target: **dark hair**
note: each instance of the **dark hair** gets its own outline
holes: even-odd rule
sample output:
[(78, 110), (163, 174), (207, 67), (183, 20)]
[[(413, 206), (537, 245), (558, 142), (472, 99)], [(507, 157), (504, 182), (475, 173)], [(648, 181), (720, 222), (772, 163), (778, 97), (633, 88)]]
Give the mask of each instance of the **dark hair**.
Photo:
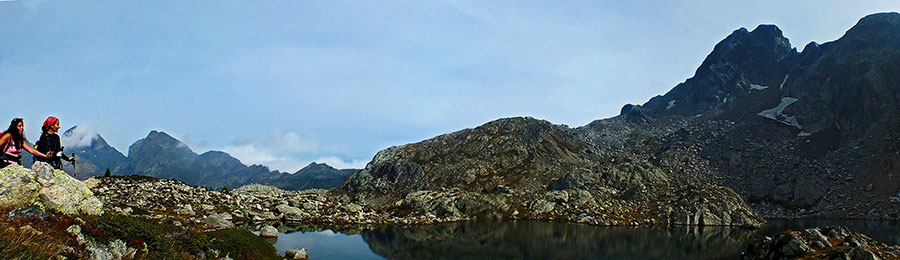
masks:
[(23, 123), (23, 119), (21, 118), (14, 118), (11, 122), (9, 127), (8, 128), (5, 133), (10, 134), (17, 148), (21, 148), (24, 144), (24, 135), (21, 133), (19, 133), (17, 126), (19, 123)]

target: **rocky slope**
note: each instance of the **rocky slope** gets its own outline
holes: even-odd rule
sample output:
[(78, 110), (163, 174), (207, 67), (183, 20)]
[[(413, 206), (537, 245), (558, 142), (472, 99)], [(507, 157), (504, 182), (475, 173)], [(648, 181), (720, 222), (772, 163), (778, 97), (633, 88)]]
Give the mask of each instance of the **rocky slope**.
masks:
[[(899, 185), (894, 179), (900, 164), (900, 138), (895, 130), (900, 124), (900, 26), (900, 13), (882, 13), (864, 17), (839, 40), (823, 44), (810, 43), (799, 53), (775, 25), (762, 25), (753, 30), (738, 29), (715, 47), (693, 77), (661, 96), (656, 97), (642, 105), (626, 105), (619, 116), (572, 128), (530, 118), (508, 118), (411, 144), (389, 148), (378, 153), (366, 168), (350, 176), (341, 188), (356, 199), (381, 206), (397, 205), (398, 210), (425, 211), (432, 206), (447, 205), (443, 211), (497, 216), (546, 214), (544, 201), (566, 201), (560, 205), (578, 209), (569, 211), (553, 207), (547, 218), (577, 219), (577, 212), (586, 212), (602, 223), (620, 223), (625, 219), (677, 223), (669, 210), (674, 204), (689, 208), (702, 201), (674, 202), (672, 198), (696, 199), (690, 194), (706, 194), (703, 200), (723, 210), (692, 208), (686, 211), (697, 220), (682, 223), (707, 224), (710, 218), (755, 219), (754, 209), (766, 216), (809, 217), (896, 218), (900, 210)], [(560, 190), (570, 196), (581, 193), (604, 203), (628, 205), (612, 210), (602, 205), (604, 211), (582, 211), (578, 204), (561, 199)], [(408, 197), (429, 194), (431, 203), (413, 204)], [(471, 206), (465, 201), (485, 201), (486, 209)], [(629, 216), (614, 220), (608, 215)], [(745, 210), (745, 200), (753, 210)]]
[[(494, 121), (474, 129), (468, 129), (421, 142), (380, 151), (367, 167), (351, 176), (342, 188), (360, 201), (383, 207), (397, 215), (429, 215), (465, 217), (516, 218), (543, 220), (560, 220), (583, 223), (607, 225), (665, 224), (761, 226), (765, 221), (749, 208), (737, 194), (727, 188), (716, 186), (698, 186), (675, 180), (664, 170), (635, 155), (629, 150), (622, 150), (625, 146), (591, 142), (582, 129), (574, 129), (531, 118), (511, 118)], [(630, 123), (617, 119), (615, 123), (608, 121), (593, 134), (602, 134), (610, 129), (618, 129), (631, 128)]]
[(773, 237), (753, 237), (746, 249), (741, 255), (742, 259), (879, 259), (900, 259), (900, 246), (889, 246), (861, 234), (851, 232), (847, 228), (839, 226), (830, 226), (828, 227), (807, 229), (800, 231), (785, 231)]

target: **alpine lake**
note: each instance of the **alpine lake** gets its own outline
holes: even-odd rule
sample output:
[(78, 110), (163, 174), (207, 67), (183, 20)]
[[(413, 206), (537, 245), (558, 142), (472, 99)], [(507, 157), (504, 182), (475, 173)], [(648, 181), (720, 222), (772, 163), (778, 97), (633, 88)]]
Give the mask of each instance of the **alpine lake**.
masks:
[[(751, 236), (756, 235), (770, 236), (789, 229), (795, 230), (834, 225), (841, 225), (890, 245), (900, 244), (900, 221), (892, 220), (802, 219), (768, 219), (768, 224), (760, 229), (709, 226), (705, 227), (693, 226), (595, 226), (579, 224), (529, 221), (474, 221), (412, 226), (318, 226), (287, 223), (266, 223), (279, 229), (279, 238), (269, 240), (282, 255), (286, 250), (306, 248), (310, 259), (739, 259), (740, 252), (744, 250)], [(247, 227), (253, 228), (264, 223), (254, 223)]]

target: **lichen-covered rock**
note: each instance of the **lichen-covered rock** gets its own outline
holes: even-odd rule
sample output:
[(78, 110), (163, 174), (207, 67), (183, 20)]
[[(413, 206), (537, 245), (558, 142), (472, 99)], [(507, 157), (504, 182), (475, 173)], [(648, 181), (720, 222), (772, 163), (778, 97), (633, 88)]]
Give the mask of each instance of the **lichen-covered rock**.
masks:
[(775, 259), (900, 259), (900, 246), (895, 245), (890, 246), (872, 239), (862, 234), (854, 233), (842, 226), (830, 226), (822, 228), (815, 228), (798, 231), (789, 230), (778, 234), (772, 238), (766, 237), (754, 236), (741, 255), (742, 259), (748, 260)]
[(0, 205), (7, 206), (20, 206), (38, 204), (48, 209), (57, 211), (66, 214), (74, 214), (81, 213), (95, 215), (102, 214), (103, 203), (95, 197), (91, 190), (80, 181), (67, 175), (64, 171), (57, 170), (42, 162), (36, 162), (31, 169), (24, 168), (18, 165), (10, 165), (0, 170)]
[(37, 181), (32, 171), (19, 165), (12, 164), (0, 170), (0, 196), (0, 206), (12, 206), (29, 205), (38, 202), (38, 196), (41, 185)]

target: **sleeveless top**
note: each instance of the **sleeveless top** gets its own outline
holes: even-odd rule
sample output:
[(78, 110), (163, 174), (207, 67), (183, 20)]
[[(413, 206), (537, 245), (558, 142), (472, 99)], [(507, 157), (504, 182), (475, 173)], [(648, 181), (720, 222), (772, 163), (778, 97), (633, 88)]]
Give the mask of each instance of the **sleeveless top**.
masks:
[[(4, 162), (9, 163), (20, 163), (21, 157), (21, 153), (23, 149), (24, 148), (17, 147), (15, 141), (11, 138), (10, 138), (7, 144), (4, 148), (3, 152), (6, 156), (3, 156)], [(18, 158), (18, 160), (13, 160), (14, 158)]]

